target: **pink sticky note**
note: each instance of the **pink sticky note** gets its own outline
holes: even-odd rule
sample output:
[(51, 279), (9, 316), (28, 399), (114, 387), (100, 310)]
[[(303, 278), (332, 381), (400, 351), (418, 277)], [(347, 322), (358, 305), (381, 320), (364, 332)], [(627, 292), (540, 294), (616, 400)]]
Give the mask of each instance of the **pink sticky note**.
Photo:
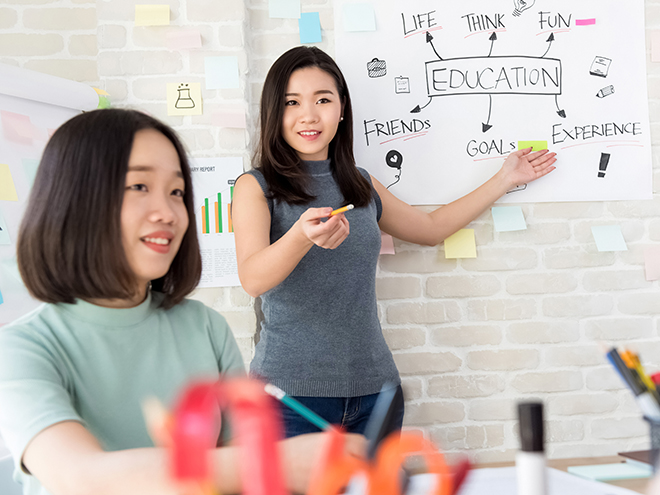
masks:
[(385, 233), (381, 231), (381, 247), (380, 254), (382, 255), (386, 254), (390, 255), (394, 255), (395, 253), (394, 245), (392, 236)]
[(651, 34), (651, 62), (660, 62), (660, 31), (653, 31)]
[(29, 116), (6, 111), (0, 111), (0, 117), (4, 135), (7, 140), (21, 144), (31, 145), (32, 141), (35, 136), (35, 129), (30, 120)]
[(242, 108), (232, 108), (226, 107), (214, 112), (212, 116), (212, 123), (218, 127), (233, 128), (239, 128), (243, 129), (246, 128), (246, 119), (245, 110)]
[(644, 250), (645, 268), (646, 281), (660, 280), (660, 247), (651, 247)]
[(591, 18), (587, 19), (576, 19), (576, 26), (582, 26), (595, 25), (596, 23), (596, 19), (594, 18)]
[(169, 50), (174, 50), (191, 49), (200, 48), (202, 44), (200, 31), (188, 29), (177, 30), (169, 31), (166, 35), (166, 44)]

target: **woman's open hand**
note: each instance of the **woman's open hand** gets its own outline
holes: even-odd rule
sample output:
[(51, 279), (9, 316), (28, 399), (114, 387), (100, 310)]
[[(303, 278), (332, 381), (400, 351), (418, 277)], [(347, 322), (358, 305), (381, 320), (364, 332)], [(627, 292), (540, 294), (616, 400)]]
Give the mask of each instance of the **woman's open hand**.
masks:
[(546, 175), (555, 169), (554, 164), (557, 160), (556, 153), (544, 150), (533, 152), (531, 147), (525, 149), (516, 151), (510, 154), (505, 161), (500, 171), (510, 185), (510, 188), (526, 184)]

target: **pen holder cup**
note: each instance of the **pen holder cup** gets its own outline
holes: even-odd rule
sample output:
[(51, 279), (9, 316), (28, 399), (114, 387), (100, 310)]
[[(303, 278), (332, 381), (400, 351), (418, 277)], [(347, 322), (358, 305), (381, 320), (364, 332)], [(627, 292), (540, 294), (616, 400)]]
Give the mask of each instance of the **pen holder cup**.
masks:
[(645, 416), (644, 418), (649, 424), (649, 429), (651, 460), (654, 472), (656, 472), (658, 467), (658, 462), (660, 451), (660, 422), (649, 418)]

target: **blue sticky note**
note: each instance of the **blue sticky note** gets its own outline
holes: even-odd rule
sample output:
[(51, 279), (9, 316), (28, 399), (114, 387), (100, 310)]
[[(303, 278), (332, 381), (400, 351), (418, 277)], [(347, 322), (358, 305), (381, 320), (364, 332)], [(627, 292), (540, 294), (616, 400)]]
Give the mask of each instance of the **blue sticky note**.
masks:
[(29, 182), (31, 188), (34, 182), (36, 175), (37, 169), (39, 165), (39, 160), (33, 159), (22, 159), (22, 166), (25, 174)]
[(11, 243), (6, 223), (2, 214), (2, 212), (0, 209), (0, 245), (10, 245)]
[(3, 304), (4, 301), (3, 300), (2, 292), (0, 290), (0, 304)]
[(239, 88), (239, 79), (238, 58), (235, 56), (216, 56), (214, 57), (205, 57), (205, 64), (206, 89), (234, 89)]
[(343, 10), (343, 21), (344, 31), (349, 32), (372, 31), (376, 30), (375, 14), (372, 3), (354, 3), (344, 5)]
[(499, 232), (518, 231), (527, 229), (527, 227), (521, 207), (517, 206), (510, 207), (492, 207), (492, 213), (495, 230)]
[(299, 22), (300, 44), (311, 43), (319, 43), (322, 41), (322, 37), (319, 13), (317, 12), (312, 12), (308, 13), (302, 13)]
[(293, 18), (297, 19), (301, 18), (301, 9), (300, 0), (269, 0), (269, 18)]
[(602, 252), (621, 251), (627, 251), (627, 246), (624, 239), (620, 226), (616, 225), (610, 226), (591, 226), (592, 233), (596, 243), (598, 251)]

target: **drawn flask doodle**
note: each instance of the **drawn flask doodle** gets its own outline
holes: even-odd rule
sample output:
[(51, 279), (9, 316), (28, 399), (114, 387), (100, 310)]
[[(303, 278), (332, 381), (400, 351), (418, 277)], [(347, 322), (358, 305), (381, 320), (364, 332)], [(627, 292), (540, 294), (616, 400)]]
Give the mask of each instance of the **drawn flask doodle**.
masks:
[(190, 89), (187, 84), (180, 84), (177, 89), (178, 95), (177, 99), (175, 103), (175, 108), (180, 109), (185, 109), (194, 108), (195, 104), (190, 94)]

